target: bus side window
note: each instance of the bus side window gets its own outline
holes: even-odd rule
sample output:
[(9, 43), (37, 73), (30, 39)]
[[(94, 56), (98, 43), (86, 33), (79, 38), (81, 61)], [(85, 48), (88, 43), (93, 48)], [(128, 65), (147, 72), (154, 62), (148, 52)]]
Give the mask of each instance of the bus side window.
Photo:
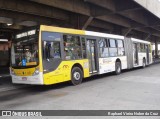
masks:
[(43, 59), (46, 59), (48, 61), (59, 58), (61, 58), (61, 52), (60, 45), (61, 37), (59, 33), (49, 32), (42, 32), (42, 39), (43, 43), (42, 41), (43, 53)]
[(109, 56), (108, 45), (108, 39), (101, 38), (99, 41), (99, 49), (100, 53), (99, 51), (100, 54), (99, 54), (101, 58), (105, 58)]
[(140, 52), (145, 52), (145, 44), (141, 43), (140, 44)]
[(64, 49), (65, 59), (68, 60), (72, 60), (81, 59), (82, 57), (81, 45), (80, 41), (80, 37), (78, 36), (76, 36), (72, 35), (74, 36), (70, 35), (65, 35), (63, 36), (64, 42)]
[(82, 50), (83, 58), (87, 58), (86, 47), (85, 38), (83, 37), (81, 37), (82, 46)]
[(117, 56), (117, 49), (116, 40), (114, 39), (109, 39), (109, 52), (111, 57), (113, 57)]
[(124, 44), (123, 40), (117, 40), (118, 53), (118, 56), (124, 56), (125, 55)]
[(44, 41), (44, 45), (45, 43), (44, 48), (44, 52), (45, 56), (42, 57), (45, 57), (48, 61), (48, 59), (55, 58), (61, 58), (60, 51), (60, 42), (50, 42), (46, 41), (48, 42)]

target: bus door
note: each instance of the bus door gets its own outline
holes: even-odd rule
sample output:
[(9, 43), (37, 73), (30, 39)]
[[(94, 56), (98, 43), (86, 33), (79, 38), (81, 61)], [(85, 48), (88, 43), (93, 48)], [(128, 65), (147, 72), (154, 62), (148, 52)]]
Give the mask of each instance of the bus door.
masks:
[(133, 43), (133, 57), (134, 65), (138, 65), (138, 44), (137, 43)]
[(97, 57), (98, 58), (96, 54), (96, 39), (87, 39), (87, 54), (89, 61), (89, 70), (91, 74), (96, 73), (97, 73), (97, 59), (98, 61)]
[(149, 64), (149, 47), (150, 46), (146, 45), (146, 54), (147, 62), (145, 63)]

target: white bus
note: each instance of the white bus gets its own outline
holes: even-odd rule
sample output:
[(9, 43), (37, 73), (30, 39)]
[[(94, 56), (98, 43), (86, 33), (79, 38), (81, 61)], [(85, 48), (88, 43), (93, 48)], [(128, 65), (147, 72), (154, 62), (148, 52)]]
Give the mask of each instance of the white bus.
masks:
[(132, 38), (128, 38), (123, 36), (110, 34), (100, 33), (96, 32), (86, 31), (86, 33), (87, 35), (96, 37), (100, 38), (98, 41), (98, 58), (99, 74), (102, 74), (115, 71), (116, 74), (120, 74), (122, 69), (130, 69), (136, 67), (141, 67), (139, 66), (145, 67), (150, 64), (152, 63), (152, 59), (151, 44), (150, 42), (138, 39)]

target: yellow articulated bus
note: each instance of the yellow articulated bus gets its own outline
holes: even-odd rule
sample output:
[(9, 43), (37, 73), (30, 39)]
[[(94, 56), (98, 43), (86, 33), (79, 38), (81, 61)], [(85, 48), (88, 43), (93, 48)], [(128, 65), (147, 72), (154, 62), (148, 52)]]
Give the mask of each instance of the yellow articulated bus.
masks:
[[(144, 67), (152, 63), (152, 60), (150, 48), (150, 42), (144, 41), (137, 39), (130, 38), (126, 38), (123, 36), (109, 34), (80, 30), (65, 28), (56, 27), (50, 26), (40, 25), (41, 27), (22, 31), (16, 34), (14, 39), (12, 43), (11, 52), (11, 64), (10, 71), (12, 78), (13, 83), (25, 84), (46, 85), (54, 84), (67, 81), (72, 81), (73, 85), (77, 85), (81, 83), (83, 78), (89, 77), (93, 75), (106, 73), (114, 71), (116, 74), (120, 74), (122, 69), (128, 69), (140, 66)], [(136, 48), (142, 48), (143, 53), (142, 53), (140, 49), (133, 50)], [(139, 50), (142, 58), (138, 58)], [(132, 51), (128, 49), (133, 47)], [(140, 45), (142, 47), (137, 47)]]

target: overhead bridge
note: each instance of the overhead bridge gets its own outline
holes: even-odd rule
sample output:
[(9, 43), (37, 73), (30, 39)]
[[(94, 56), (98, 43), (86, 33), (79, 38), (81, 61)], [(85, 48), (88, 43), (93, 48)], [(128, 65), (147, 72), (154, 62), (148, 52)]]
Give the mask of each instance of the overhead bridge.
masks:
[[(0, 0), (0, 39), (8, 39), (8, 41), (12, 40), (14, 33), (21, 29), (42, 24), (47, 25), (57, 26), (71, 28), (81, 29), (101, 32), (122, 35), (128, 37), (132, 37), (141, 39), (149, 41), (156, 43), (156, 56), (158, 52), (158, 44), (160, 37), (160, 4), (159, 0), (99, 0), (101, 1), (95, 0)], [(4, 49), (5, 43), (0, 42), (0, 50)], [(9, 45), (8, 46), (10, 49)]]

